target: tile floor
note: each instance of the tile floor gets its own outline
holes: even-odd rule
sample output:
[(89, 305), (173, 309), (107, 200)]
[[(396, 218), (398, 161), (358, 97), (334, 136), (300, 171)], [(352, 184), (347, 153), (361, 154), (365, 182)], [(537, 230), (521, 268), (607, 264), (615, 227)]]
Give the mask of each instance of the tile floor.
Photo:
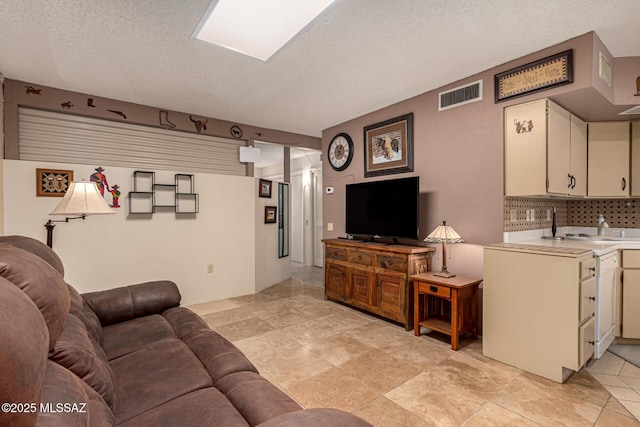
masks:
[(238, 346), (254, 363), (262, 374), (305, 407), (334, 407), (356, 414), (378, 427), (391, 426), (636, 426), (640, 425), (632, 414), (640, 415), (640, 397), (633, 388), (640, 390), (640, 369), (631, 367), (611, 353), (574, 375), (563, 386), (484, 357), (481, 342), (463, 338), (459, 352), (452, 351), (446, 336), (415, 336), (402, 327), (323, 299), (323, 269), (308, 270), (296, 266), (293, 277), (258, 294), (194, 305), (190, 308), (202, 315), (209, 325)]

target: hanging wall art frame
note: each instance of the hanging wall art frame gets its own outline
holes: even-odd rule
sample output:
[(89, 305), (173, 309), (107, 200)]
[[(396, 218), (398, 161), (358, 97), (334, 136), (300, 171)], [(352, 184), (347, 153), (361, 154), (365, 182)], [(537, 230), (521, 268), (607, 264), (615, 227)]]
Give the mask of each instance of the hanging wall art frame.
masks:
[(561, 85), (568, 84), (573, 82), (573, 69), (572, 50), (569, 50), (529, 63), (495, 75), (495, 102), (497, 103), (505, 100), (548, 89)]
[(376, 176), (408, 172), (413, 172), (413, 112), (365, 127), (364, 126), (365, 171), (365, 178)]
[(73, 170), (58, 170), (38, 168), (36, 170), (36, 194), (39, 198), (41, 196), (50, 197), (64, 197), (74, 177), (74, 173)]

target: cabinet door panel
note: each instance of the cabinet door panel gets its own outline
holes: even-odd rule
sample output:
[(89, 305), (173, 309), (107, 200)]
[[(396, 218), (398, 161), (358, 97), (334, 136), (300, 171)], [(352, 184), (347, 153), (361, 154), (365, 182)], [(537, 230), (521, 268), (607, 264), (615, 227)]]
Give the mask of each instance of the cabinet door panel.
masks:
[(548, 121), (547, 162), (548, 168), (547, 173), (548, 185), (547, 190), (549, 193), (562, 194), (568, 194), (570, 189), (571, 182), (569, 169), (571, 156), (570, 143), (571, 138), (570, 131), (571, 127), (570, 122), (570, 113), (550, 101), (548, 105), (549, 110), (547, 119)]
[(380, 294), (380, 308), (384, 311), (397, 314), (401, 314), (404, 312), (405, 290), (405, 280), (399, 278), (381, 275), (378, 275), (378, 286)]
[(579, 330), (579, 352), (578, 369), (575, 370), (579, 370), (594, 353), (595, 347), (595, 318), (591, 318), (591, 319), (581, 326)]
[(631, 177), (632, 181), (631, 186), (631, 196), (640, 196), (640, 121), (632, 122), (632, 131), (631, 129), (632, 138), (631, 145), (632, 143), (631, 154), (632, 152), (631, 169)]
[(354, 269), (351, 271), (350, 284), (350, 293), (349, 297), (353, 300), (371, 306), (375, 305), (374, 282), (369, 272)]
[(588, 195), (596, 197), (624, 197), (630, 195), (629, 188), (630, 184), (629, 179), (629, 122), (604, 122), (602, 123), (589, 123), (588, 128), (589, 135), (588, 150)]
[(506, 108), (504, 112), (505, 158), (505, 195), (509, 196), (532, 195), (546, 194), (546, 142), (547, 138), (546, 115), (546, 99), (536, 101)]
[(571, 115), (571, 158), (570, 173), (573, 177), (573, 183), (569, 194), (577, 196), (586, 196), (587, 192), (587, 124), (575, 116)]
[(623, 270), (622, 297), (622, 336), (625, 338), (640, 338), (640, 310), (637, 309), (640, 304), (640, 270)]
[(327, 264), (326, 269), (326, 287), (327, 292), (343, 297), (347, 297), (347, 282), (346, 267), (336, 265), (332, 264)]

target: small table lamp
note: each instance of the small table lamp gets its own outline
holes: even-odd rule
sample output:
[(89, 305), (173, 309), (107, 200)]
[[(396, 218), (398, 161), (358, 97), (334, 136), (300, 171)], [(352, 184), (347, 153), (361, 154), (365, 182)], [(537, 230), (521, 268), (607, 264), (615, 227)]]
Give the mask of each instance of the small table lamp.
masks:
[(433, 273), (434, 276), (449, 278), (456, 276), (447, 270), (446, 261), (446, 247), (447, 243), (462, 243), (465, 241), (456, 232), (452, 227), (446, 224), (444, 220), (442, 225), (437, 226), (435, 230), (428, 235), (424, 240), (425, 242), (434, 243), (443, 243), (443, 255), (442, 270), (438, 273)]
[(115, 213), (100, 194), (95, 182), (86, 182), (72, 182), (64, 197), (56, 207), (49, 215), (55, 215), (68, 216), (63, 220), (50, 220), (44, 225), (47, 230), (47, 245), (52, 248), (54, 222), (68, 222), (72, 219), (84, 219), (90, 215), (111, 214)]

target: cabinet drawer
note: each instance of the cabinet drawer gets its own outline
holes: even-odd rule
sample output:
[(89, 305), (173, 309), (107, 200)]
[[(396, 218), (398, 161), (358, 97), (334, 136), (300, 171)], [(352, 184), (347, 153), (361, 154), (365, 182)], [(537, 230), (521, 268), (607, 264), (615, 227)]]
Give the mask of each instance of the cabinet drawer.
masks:
[(593, 277), (582, 282), (580, 286), (580, 323), (591, 317), (595, 315), (596, 299), (596, 279), (597, 278)]
[(389, 256), (377, 256), (377, 267), (378, 267), (399, 272), (407, 272), (407, 263), (406, 258), (397, 257)]
[(581, 326), (579, 330), (579, 340), (578, 369), (575, 371), (579, 370), (594, 353), (595, 339), (595, 318), (591, 318), (591, 319)]
[(587, 279), (591, 277), (595, 277), (596, 267), (596, 258), (589, 259), (591, 260), (581, 262), (580, 277), (581, 281)]
[(434, 295), (445, 298), (451, 298), (451, 289), (448, 287), (434, 284), (426, 282), (419, 282), (419, 289), (420, 293)]
[(622, 268), (640, 268), (640, 250), (622, 250)]
[(348, 261), (352, 263), (371, 266), (373, 263), (373, 254), (365, 252), (355, 251), (350, 251), (348, 255)]
[(326, 258), (334, 259), (344, 261), (348, 260), (347, 259), (347, 251), (344, 249), (331, 247), (327, 247), (326, 252)]

